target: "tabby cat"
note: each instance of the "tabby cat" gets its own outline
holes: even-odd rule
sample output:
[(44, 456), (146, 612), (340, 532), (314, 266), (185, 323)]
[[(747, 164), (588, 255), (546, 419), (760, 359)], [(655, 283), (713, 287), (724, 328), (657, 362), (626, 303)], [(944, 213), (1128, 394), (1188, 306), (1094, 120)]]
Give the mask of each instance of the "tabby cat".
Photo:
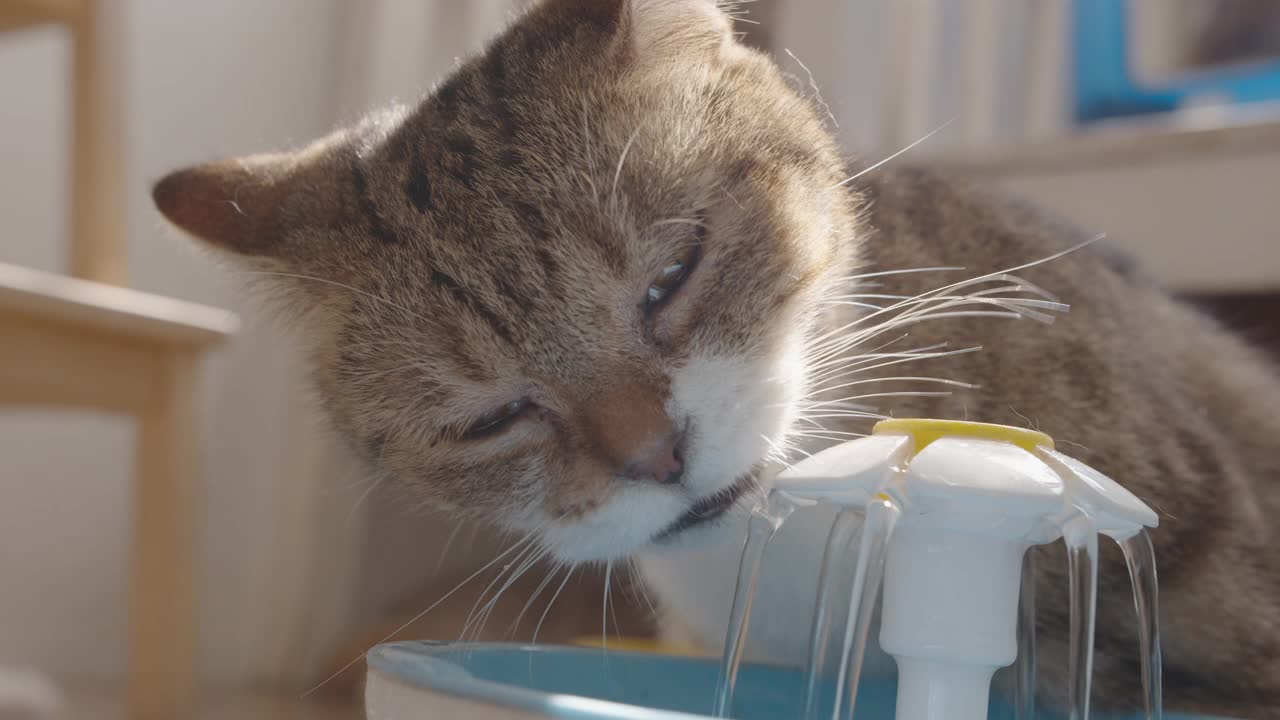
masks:
[[(721, 642), (741, 513), (781, 461), (868, 430), (876, 415), (954, 417), (1034, 426), (1057, 437), (1072, 454), (1119, 479), (1163, 513), (1155, 541), (1162, 577), (1167, 705), (1253, 718), (1280, 716), (1280, 558), (1271, 519), (1280, 514), (1280, 382), (1252, 351), (1159, 290), (1126, 260), (1066, 223), (957, 179), (892, 163), (876, 169), (843, 158), (819, 114), (766, 57), (736, 41), (728, 11), (709, 0), (543, 0), (415, 107), (389, 109), (300, 150), (208, 164), (175, 172), (154, 186), (154, 201), (167, 219), (261, 281), (305, 329), (317, 389), (330, 418), (372, 468), (436, 507), (526, 533), (528, 550), (569, 564), (637, 558), (670, 629), (710, 648)], [(829, 518), (813, 513), (788, 524), (763, 583), (755, 655), (795, 661), (802, 654), (816, 569)], [(1103, 557), (1095, 700), (1104, 707), (1138, 703), (1135, 625), (1123, 562)], [(1041, 562), (1042, 639), (1065, 636), (1064, 565), (1056, 555)], [(1043, 653), (1045, 691), (1063, 687), (1063, 650), (1050, 644)], [(1051, 295), (1072, 306), (1053, 326), (1027, 320), (1057, 314)], [(906, 302), (900, 300), (991, 273), (987, 279)], [(869, 274), (960, 265), (965, 271)]]

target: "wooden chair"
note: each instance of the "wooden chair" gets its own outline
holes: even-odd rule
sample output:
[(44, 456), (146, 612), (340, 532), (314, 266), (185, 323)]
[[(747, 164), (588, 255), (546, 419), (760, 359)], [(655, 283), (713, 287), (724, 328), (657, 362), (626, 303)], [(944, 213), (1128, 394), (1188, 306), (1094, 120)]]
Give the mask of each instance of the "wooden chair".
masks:
[(73, 127), (71, 275), (58, 275), (0, 263), (0, 405), (103, 411), (127, 415), (137, 422), (134, 532), (132, 558), (128, 674), (128, 716), (134, 720), (173, 720), (196, 717), (199, 704), (199, 548), (199, 364), (202, 355), (235, 331), (236, 319), (228, 312), (128, 289), (126, 267), (124, 136), (121, 110), (123, 41), (119, 4), (108, 0), (0, 0), (0, 31), (18, 30), (39, 24), (60, 23), (73, 37)]

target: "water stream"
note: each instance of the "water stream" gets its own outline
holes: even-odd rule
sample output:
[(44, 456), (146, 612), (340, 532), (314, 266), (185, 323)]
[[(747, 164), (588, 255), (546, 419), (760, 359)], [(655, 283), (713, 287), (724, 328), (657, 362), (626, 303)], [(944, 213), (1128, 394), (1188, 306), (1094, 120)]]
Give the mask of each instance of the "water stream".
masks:
[(1130, 573), (1138, 624), (1144, 703), (1147, 720), (1162, 720), (1162, 663), (1158, 619), (1158, 585), (1153, 546), (1148, 534), (1145, 530), (1119, 543)]
[[(867, 507), (859, 549), (854, 582), (850, 593), (849, 606), (840, 667), (838, 672), (832, 720), (852, 720), (867, 640), (870, 632), (872, 616), (881, 586), (889, 542), (901, 514), (899, 505), (885, 494), (876, 497)], [(846, 705), (842, 714), (842, 704)]]
[(1067, 522), (1064, 532), (1069, 564), (1069, 606), (1070, 626), (1068, 672), (1068, 720), (1087, 720), (1089, 712), (1094, 641), (1097, 576), (1098, 536), (1093, 523), (1085, 516), (1079, 516)]
[(752, 510), (739, 567), (713, 709), (713, 717), (728, 718), (738, 674), (745, 649), (750, 617), (761, 566), (768, 543), (786, 518), (794, 511), (795, 507), (780, 494), (773, 492), (763, 503)]
[(1024, 557), (1019, 596), (1018, 615), (1018, 645), (1015, 666), (1015, 720), (1034, 720), (1036, 712), (1036, 607), (1035, 588), (1036, 566), (1034, 549), (1028, 549)]
[[(831, 720), (852, 720), (865, 651), (876, 601), (881, 587), (888, 546), (902, 509), (887, 495), (879, 495), (864, 510), (844, 510), (837, 515), (826, 544), (810, 636), (810, 652), (805, 673), (802, 720), (820, 720), (825, 679), (835, 676), (836, 684)], [(1091, 519), (1079, 514), (1062, 527), (1069, 568), (1069, 610), (1070, 620), (1067, 719), (1088, 720), (1094, 646), (1098, 561), (1098, 533)], [(729, 718), (737, 678), (744, 654), (752, 605), (767, 544), (795, 507), (780, 493), (774, 493), (751, 513), (739, 567), (713, 711), (715, 718)], [(1157, 578), (1153, 546), (1145, 530), (1119, 543), (1131, 576), (1137, 617), (1146, 719), (1162, 720), (1162, 668), (1158, 620)], [(1018, 720), (1035, 720), (1036, 636), (1035, 560), (1031, 552), (1025, 553), (1018, 605), (1018, 651), (1015, 669), (1015, 715)], [(832, 671), (831, 634), (838, 602), (848, 602), (848, 611), (838, 668)], [(862, 532), (851, 579), (848, 558), (861, 515)]]
[(824, 550), (810, 636), (810, 653), (805, 670), (805, 695), (801, 719), (806, 720), (818, 720), (824, 678), (835, 673), (828, 670), (830, 638), (833, 622), (832, 611), (838, 606), (853, 581), (846, 558), (854, 534), (861, 522), (862, 511), (846, 509), (837, 514)]

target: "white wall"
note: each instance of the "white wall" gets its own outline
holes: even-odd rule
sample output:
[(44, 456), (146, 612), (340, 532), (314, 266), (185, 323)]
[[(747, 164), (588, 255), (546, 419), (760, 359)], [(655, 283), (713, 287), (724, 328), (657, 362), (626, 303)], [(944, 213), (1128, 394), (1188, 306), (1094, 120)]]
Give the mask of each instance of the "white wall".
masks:
[[(240, 310), (237, 287), (161, 230), (148, 198), (149, 183), (179, 164), (222, 155), (272, 148), (308, 139), (332, 127), (337, 109), (335, 82), (339, 0), (113, 0), (127, 15), (131, 42), (128, 60), (128, 188), (132, 285), (141, 289)], [(0, 663), (31, 663), (59, 674), (112, 681), (122, 670), (132, 428), (116, 418), (9, 412), (0, 414)], [(270, 603), (277, 512), (284, 501), (274, 481), (288, 470), (289, 389), (283, 381), (290, 363), (271, 330), (250, 321), (245, 331), (208, 364), (204, 448), (205, 641), (207, 666), (215, 682), (240, 681), (259, 672), (264, 607)], [(65, 40), (53, 29), (0, 36), (0, 237), (0, 260), (51, 270), (64, 270), (67, 204), (64, 191), (66, 156)]]

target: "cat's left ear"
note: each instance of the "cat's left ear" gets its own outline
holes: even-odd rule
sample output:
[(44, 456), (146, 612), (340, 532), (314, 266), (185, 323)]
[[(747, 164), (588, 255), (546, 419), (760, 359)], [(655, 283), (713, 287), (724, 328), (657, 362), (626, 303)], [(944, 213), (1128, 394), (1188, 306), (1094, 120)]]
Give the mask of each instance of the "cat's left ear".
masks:
[(285, 259), (299, 250), (289, 246), (289, 229), (330, 223), (341, 204), (341, 183), (349, 174), (340, 171), (342, 139), (335, 135), (298, 152), (265, 154), (198, 165), (171, 173), (154, 185), (152, 195), (156, 206), (166, 219), (183, 231), (210, 246), (233, 256)]
[(715, 53), (732, 40), (732, 23), (730, 17), (720, 9), (716, 0), (622, 0), (627, 6), (625, 20), (634, 48), (640, 58), (686, 57), (691, 53)]
[(716, 0), (543, 0), (543, 8), (578, 22), (585, 22), (611, 33), (621, 31), (629, 41), (634, 56), (642, 60), (687, 60), (691, 54), (713, 54), (732, 40), (732, 24), (728, 15), (721, 10)]

